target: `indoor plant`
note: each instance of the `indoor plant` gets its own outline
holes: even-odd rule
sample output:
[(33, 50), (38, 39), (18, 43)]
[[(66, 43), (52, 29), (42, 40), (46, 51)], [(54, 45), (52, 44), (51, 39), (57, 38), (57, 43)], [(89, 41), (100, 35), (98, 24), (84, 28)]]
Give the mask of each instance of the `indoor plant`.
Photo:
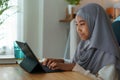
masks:
[(13, 6), (9, 6), (8, 2), (9, 4), (9, 0), (0, 0), (0, 25), (4, 22), (7, 17), (8, 17), (10, 16), (6, 13), (4, 12), (7, 10), (11, 8)]
[(78, 5), (81, 0), (66, 0), (69, 4), (74, 5)]
[[(72, 14), (72, 9), (74, 9), (76, 6), (77, 4), (78, 6), (81, 0), (65, 0), (69, 3), (68, 6), (68, 13), (71, 14)], [(75, 10), (73, 10), (73, 11), (74, 11)]]

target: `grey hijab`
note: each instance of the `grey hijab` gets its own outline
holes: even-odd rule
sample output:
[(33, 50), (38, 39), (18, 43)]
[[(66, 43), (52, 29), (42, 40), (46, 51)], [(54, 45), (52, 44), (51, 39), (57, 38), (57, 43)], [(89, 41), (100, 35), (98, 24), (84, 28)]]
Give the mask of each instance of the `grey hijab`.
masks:
[[(73, 60), (74, 63), (78, 63), (79, 64), (86, 69), (90, 69), (92, 73), (95, 73), (104, 66), (110, 64), (115, 64), (117, 69), (119, 69), (120, 65), (119, 66), (120, 62), (120, 51), (118, 45), (118, 44), (112, 30), (111, 22), (109, 18), (106, 14), (106, 13), (103, 8), (99, 5), (94, 3), (90, 3), (85, 6), (81, 7), (78, 11), (76, 15), (81, 17), (87, 22), (90, 33), (90, 37), (89, 40), (85, 41), (81, 41), (78, 46), (78, 49), (77, 49), (74, 57)], [(89, 50), (90, 49), (92, 50)]]

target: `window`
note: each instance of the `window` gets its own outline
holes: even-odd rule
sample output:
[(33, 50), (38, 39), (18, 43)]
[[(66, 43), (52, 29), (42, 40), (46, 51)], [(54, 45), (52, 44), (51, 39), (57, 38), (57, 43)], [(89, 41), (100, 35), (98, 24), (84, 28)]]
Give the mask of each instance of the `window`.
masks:
[(19, 16), (18, 18), (19, 9), (18, 11), (19, 7), (18, 4), (18, 0), (9, 0), (8, 5), (11, 6), (12, 6), (12, 7), (5, 11), (2, 16), (0, 16), (1, 19), (4, 20), (6, 20), (1, 24), (0, 25), (0, 56), (3, 55), (12, 55), (13, 53), (13, 43), (16, 39), (17, 41), (18, 35), (17, 37), (18, 33), (17, 31), (18, 29), (18, 23), (17, 23), (19, 19), (18, 20)]

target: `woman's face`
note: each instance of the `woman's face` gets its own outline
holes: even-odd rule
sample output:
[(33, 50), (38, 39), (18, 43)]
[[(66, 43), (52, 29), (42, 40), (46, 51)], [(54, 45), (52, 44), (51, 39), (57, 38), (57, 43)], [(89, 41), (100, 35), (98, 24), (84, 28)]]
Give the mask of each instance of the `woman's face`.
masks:
[(75, 19), (77, 28), (77, 34), (78, 32), (79, 36), (82, 40), (86, 40), (89, 39), (90, 34), (87, 23), (85, 20), (78, 16), (77, 15)]

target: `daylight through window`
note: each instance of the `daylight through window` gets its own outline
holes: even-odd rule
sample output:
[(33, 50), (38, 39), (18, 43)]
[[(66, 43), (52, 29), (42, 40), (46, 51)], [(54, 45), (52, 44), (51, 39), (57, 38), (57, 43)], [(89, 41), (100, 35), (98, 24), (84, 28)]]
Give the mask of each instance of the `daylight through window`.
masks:
[[(8, 5), (10, 8), (4, 11), (2, 15), (0, 15), (0, 20), (2, 23), (0, 25), (0, 55), (13, 54), (13, 43), (17, 38), (17, 16), (18, 10), (18, 6), (17, 2), (18, 4), (17, 0), (8, 0)], [(1, 11), (1, 7), (0, 9)]]

